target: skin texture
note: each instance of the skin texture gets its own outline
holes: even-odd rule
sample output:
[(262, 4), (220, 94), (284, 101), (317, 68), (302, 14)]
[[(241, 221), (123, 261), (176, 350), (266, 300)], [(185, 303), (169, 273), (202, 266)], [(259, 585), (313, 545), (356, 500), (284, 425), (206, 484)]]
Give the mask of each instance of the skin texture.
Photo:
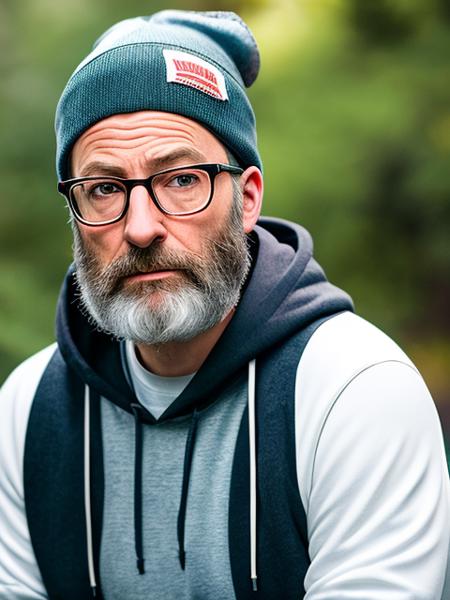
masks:
[[(115, 175), (131, 178), (143, 178), (166, 168), (204, 162), (228, 163), (225, 147), (211, 133), (198, 123), (179, 115), (153, 111), (142, 111), (135, 113), (115, 115), (97, 123), (81, 135), (73, 147), (71, 169), (74, 177), (93, 175)], [(126, 216), (117, 223), (94, 228), (77, 223), (84, 244), (95, 253), (104, 266), (126, 253), (133, 246), (144, 248), (158, 243), (177, 251), (189, 251), (201, 255), (204, 242), (216, 234), (229, 213), (232, 200), (232, 179), (227, 173), (221, 173), (216, 177), (214, 198), (207, 209), (197, 214), (186, 217), (176, 217), (163, 214), (154, 204), (144, 187), (135, 187), (130, 198), (130, 206)], [(138, 352), (144, 365), (154, 373), (165, 376), (177, 376), (191, 373), (199, 369), (232, 317), (232, 310), (221, 322), (206, 332), (187, 342), (162, 344), (157, 346), (139, 344)], [(257, 167), (251, 166), (239, 177), (243, 195), (243, 229), (247, 234), (252, 230), (260, 214), (263, 191), (262, 175)], [(153, 279), (179, 276), (176, 271), (163, 271), (138, 277)], [(163, 293), (152, 302), (164, 302)]]

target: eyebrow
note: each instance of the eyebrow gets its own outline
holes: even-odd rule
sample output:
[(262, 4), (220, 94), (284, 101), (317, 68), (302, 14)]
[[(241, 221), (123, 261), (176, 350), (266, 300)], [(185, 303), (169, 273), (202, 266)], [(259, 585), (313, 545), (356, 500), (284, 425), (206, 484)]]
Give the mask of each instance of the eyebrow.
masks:
[[(173, 166), (177, 166), (177, 162), (183, 167), (182, 161), (207, 162), (202, 152), (190, 147), (182, 147), (163, 156), (157, 157), (148, 161), (147, 165), (150, 171), (157, 172)], [(107, 175), (125, 178), (128, 176), (125, 169), (120, 166), (100, 161), (92, 161), (82, 167), (81, 172), (79, 176), (84, 177), (96, 175)]]

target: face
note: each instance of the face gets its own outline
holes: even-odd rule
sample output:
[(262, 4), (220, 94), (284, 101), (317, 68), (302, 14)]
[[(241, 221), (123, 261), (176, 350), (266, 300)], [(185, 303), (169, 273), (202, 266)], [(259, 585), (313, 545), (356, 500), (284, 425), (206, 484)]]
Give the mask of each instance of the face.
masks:
[[(256, 219), (255, 185), (250, 182), (255, 176), (255, 168), (250, 168), (250, 177), (244, 174), (244, 186), (236, 189), (229, 174), (222, 173), (216, 177), (213, 201), (205, 211), (188, 217), (176, 217), (165, 215), (154, 205), (145, 188), (136, 186), (131, 193), (129, 210), (122, 220), (114, 224), (93, 228), (79, 224), (74, 225), (74, 246), (78, 280), (85, 308), (99, 327), (118, 337), (149, 344), (188, 340), (219, 323), (238, 301), (240, 288), (247, 272), (249, 264), (245, 233), (251, 229)], [(166, 168), (204, 162), (228, 162), (225, 149), (213, 135), (196, 122), (174, 114), (147, 111), (111, 117), (98, 123), (88, 130), (77, 140), (72, 153), (72, 174), (76, 177), (91, 175), (116, 175), (128, 178), (143, 178)]]

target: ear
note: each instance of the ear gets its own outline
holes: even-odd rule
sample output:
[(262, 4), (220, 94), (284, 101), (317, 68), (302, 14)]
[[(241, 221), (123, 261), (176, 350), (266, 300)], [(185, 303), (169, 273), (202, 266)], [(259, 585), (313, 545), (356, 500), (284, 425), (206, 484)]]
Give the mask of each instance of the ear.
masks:
[(244, 171), (240, 178), (240, 182), (243, 195), (243, 226), (245, 233), (250, 233), (253, 229), (261, 212), (263, 193), (263, 179), (261, 171), (255, 166), (251, 166)]

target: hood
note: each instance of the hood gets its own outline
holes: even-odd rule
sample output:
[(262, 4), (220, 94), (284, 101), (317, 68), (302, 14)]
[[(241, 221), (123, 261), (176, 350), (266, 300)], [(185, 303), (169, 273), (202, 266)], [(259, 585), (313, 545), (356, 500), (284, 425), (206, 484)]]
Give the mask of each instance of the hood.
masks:
[[(243, 370), (251, 361), (316, 320), (346, 310), (354, 310), (348, 295), (328, 282), (322, 269), (314, 259), (312, 239), (307, 231), (300, 226), (280, 219), (261, 218), (250, 236), (250, 246), (252, 257), (252, 268), (236, 312), (228, 326), (202, 366), (186, 388), (161, 416), (160, 421), (188, 414), (203, 407), (215, 397), (214, 391), (221, 388)], [(66, 277), (59, 300), (57, 315), (57, 338), (62, 355), (68, 364), (90, 388), (127, 411), (132, 412), (132, 404), (138, 402), (128, 384), (121, 365), (120, 344), (112, 337), (96, 330), (80, 309), (79, 296), (73, 266)], [(148, 413), (145, 420), (155, 421)]]

